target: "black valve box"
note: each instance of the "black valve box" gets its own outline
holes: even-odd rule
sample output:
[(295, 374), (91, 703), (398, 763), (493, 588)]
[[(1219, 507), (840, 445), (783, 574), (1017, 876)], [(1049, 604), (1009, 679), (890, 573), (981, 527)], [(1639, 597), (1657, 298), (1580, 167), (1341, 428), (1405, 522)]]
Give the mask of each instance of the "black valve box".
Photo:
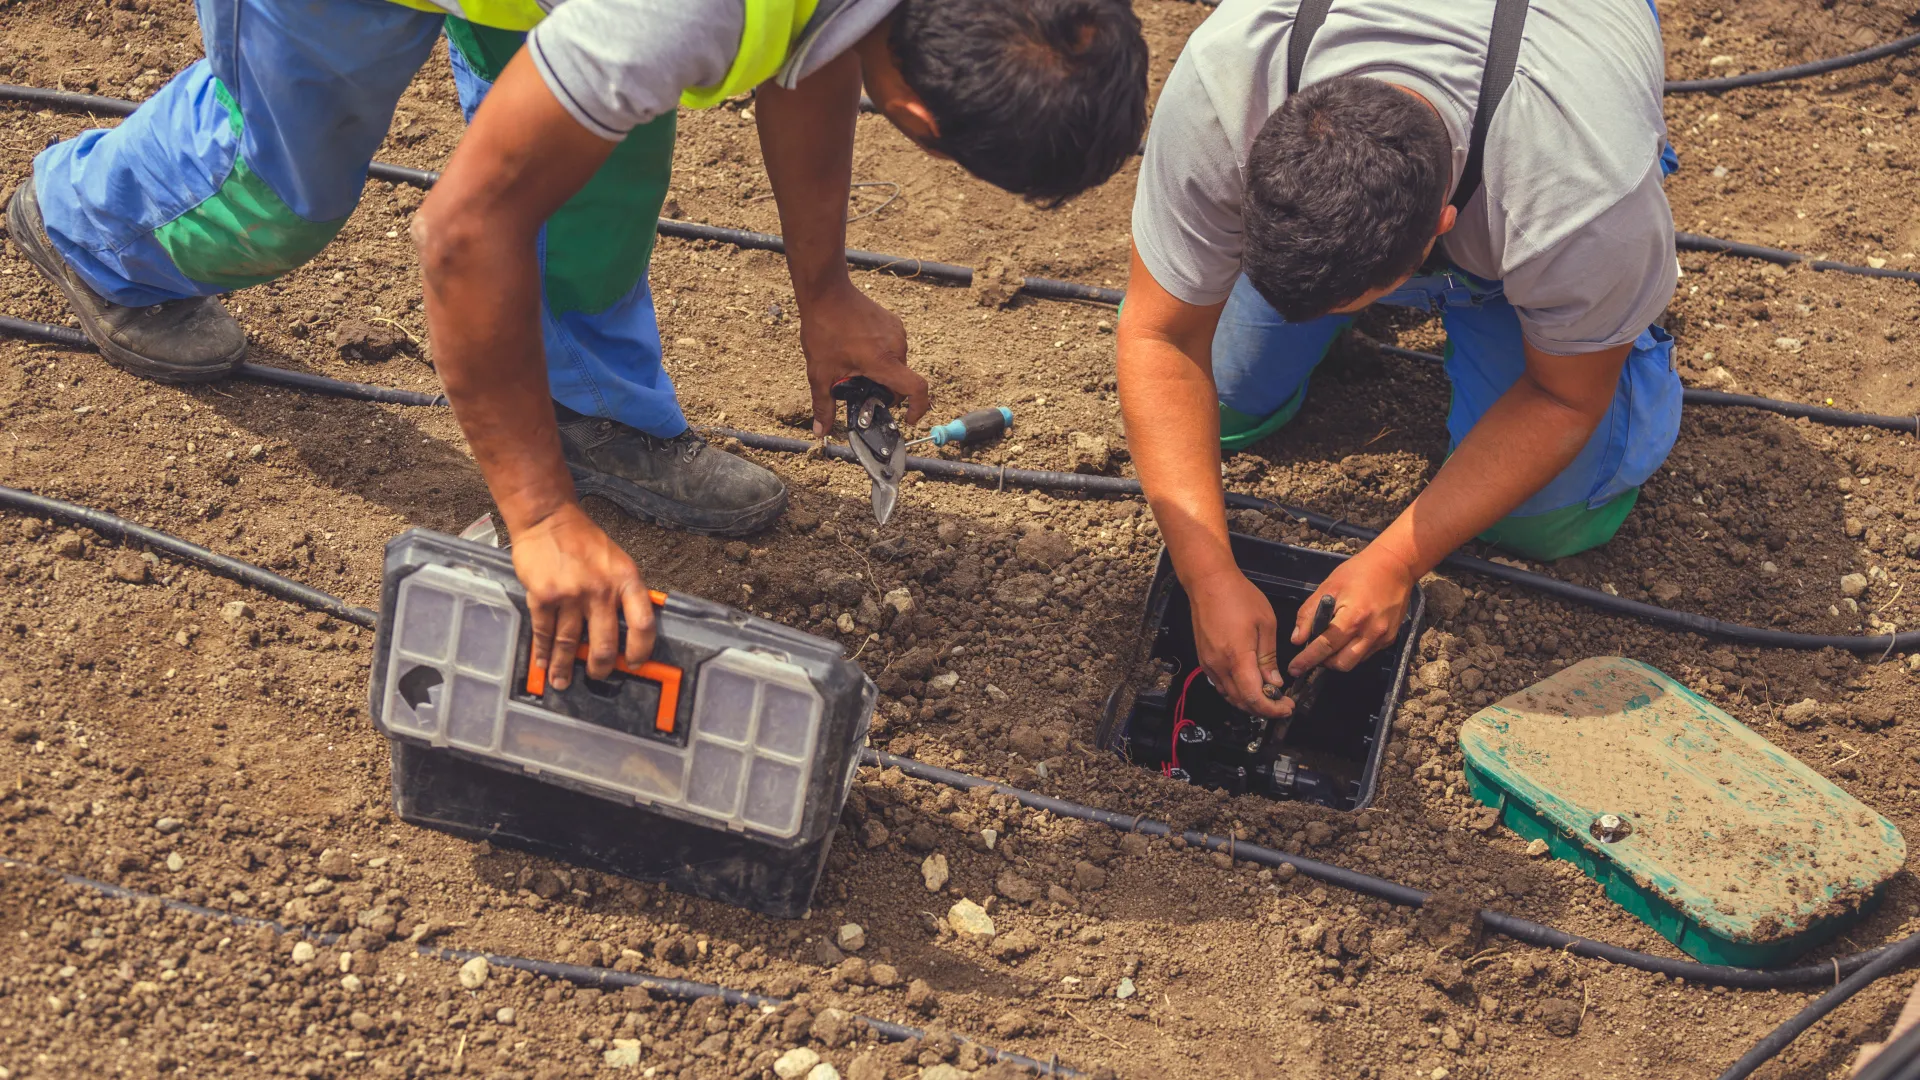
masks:
[(876, 701), (876, 689), (838, 644), (698, 597), (655, 592), (657, 640), (649, 662), (596, 681), (587, 676), (582, 645), (571, 684), (562, 692), (531, 664), (531, 631), (525, 597), (506, 552), (416, 528), (387, 545), (369, 700), (372, 718), (391, 743), (394, 801), (401, 818), (416, 824), (528, 850), (780, 917), (805, 914), (851, 785)]
[[(1309, 802), (1355, 812), (1373, 801), (1395, 710), (1415, 648), (1423, 611), (1423, 597), (1415, 588), (1397, 639), (1351, 672), (1325, 671), (1310, 706), (1293, 717), (1284, 735), (1257, 753), (1264, 727), (1259, 720), (1230, 705), (1198, 668), (1190, 603), (1163, 548), (1148, 593), (1144, 624), (1146, 669), (1135, 673), (1131, 701), (1122, 686), (1110, 698), (1096, 741), (1137, 765), (1203, 786)], [(1296, 612), (1346, 556), (1232, 533), (1229, 543), (1237, 565), (1272, 603), (1279, 623), (1278, 664), (1283, 673), (1298, 649), (1289, 640)]]

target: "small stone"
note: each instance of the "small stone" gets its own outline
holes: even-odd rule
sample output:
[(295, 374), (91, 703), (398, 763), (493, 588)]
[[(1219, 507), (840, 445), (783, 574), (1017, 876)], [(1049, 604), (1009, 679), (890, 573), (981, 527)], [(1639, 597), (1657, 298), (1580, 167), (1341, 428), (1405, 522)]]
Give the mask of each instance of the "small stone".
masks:
[(884, 845), (889, 838), (890, 833), (884, 824), (875, 818), (870, 818), (862, 824), (859, 831), (860, 841), (863, 847), (870, 850)]
[(1648, 591), (1655, 602), (1664, 606), (1670, 606), (1683, 595), (1683, 589), (1678, 585), (1665, 580), (1656, 582)]
[(815, 575), (815, 584), (831, 603), (846, 607), (856, 606), (866, 594), (864, 582), (858, 576), (844, 571), (824, 570)]
[(990, 851), (995, 850), (999, 838), (999, 834), (997, 830), (991, 828), (981, 829), (979, 834), (986, 849)]
[(1445, 578), (1430, 575), (1419, 584), (1426, 603), (1426, 613), (1429, 620), (1434, 623), (1447, 622), (1459, 615), (1466, 603), (1466, 596), (1461, 586)]
[(1136, 994), (1136, 988), (1131, 978), (1122, 977), (1116, 989), (1115, 994), (1116, 998), (1123, 1000), (1130, 998)]
[(64, 531), (57, 535), (52, 543), (52, 553), (61, 558), (76, 560), (83, 558), (85, 554), (85, 540), (79, 533), (74, 531)]
[(291, 951), (291, 961), (296, 964), (305, 964), (310, 963), (317, 957), (317, 949), (308, 941), (299, 941), (294, 944)]
[(1907, 532), (1901, 540), (1903, 551), (1910, 557), (1920, 557), (1920, 532)]
[(359, 976), (350, 973), (343, 976), (340, 981), (341, 988), (349, 993), (359, 993), (363, 988), (363, 982)]
[(883, 597), (883, 604), (893, 609), (897, 615), (904, 615), (909, 614), (914, 610), (915, 604), (911, 593), (905, 586), (888, 591)]
[(1012, 1009), (1002, 1013), (992, 1022), (993, 1029), (1001, 1038), (1013, 1038), (1026, 1033), (1034, 1027), (1033, 1019), (1026, 1013), (1016, 1009)]
[(1422, 683), (1430, 689), (1443, 689), (1451, 682), (1452, 670), (1448, 661), (1444, 659), (1437, 659), (1421, 666), (1418, 670), (1418, 675)]
[(243, 600), (232, 600), (223, 605), (221, 609), (221, 618), (231, 624), (237, 624), (243, 620), (254, 618), (254, 610)]
[(1545, 839), (1536, 838), (1528, 843), (1525, 848), (1525, 853), (1530, 857), (1536, 858), (1544, 856), (1548, 853), (1549, 847)]
[(1040, 899), (1043, 893), (1039, 886), (1024, 878), (1010, 868), (1000, 873), (995, 882), (995, 890), (1002, 896), (1019, 904), (1030, 904)]
[(909, 985), (906, 994), (906, 1005), (916, 1011), (927, 1013), (935, 1011), (938, 1007), (938, 999), (931, 987), (924, 979), (914, 979)]
[(984, 686), (983, 691), (990, 700), (996, 703), (1006, 703), (1011, 697), (1003, 690), (994, 684), (989, 683)]
[(963, 939), (984, 946), (991, 942), (996, 932), (993, 920), (980, 905), (969, 899), (962, 899), (951, 907), (947, 916), (948, 925)]
[(773, 1063), (774, 1073), (783, 1080), (797, 1080), (808, 1075), (821, 1060), (819, 1053), (807, 1047), (796, 1047), (786, 1052)]
[(185, 868), (185, 859), (179, 852), (175, 851), (168, 854), (165, 861), (166, 869), (170, 872), (178, 873)]
[(154, 829), (163, 834), (172, 834), (181, 830), (185, 823), (179, 819), (171, 817), (162, 817), (155, 822)]
[(1010, 931), (995, 936), (991, 944), (990, 951), (996, 959), (1009, 963), (1036, 951), (1040, 945), (1039, 939), (1030, 931), (1024, 928), (1016, 928)]
[(1840, 578), (1840, 588), (1844, 597), (1856, 599), (1864, 594), (1868, 586), (1868, 580), (1865, 575), (1858, 573), (1849, 573)]
[(344, 879), (352, 875), (353, 863), (346, 852), (330, 848), (322, 851), (318, 859), (317, 867), (322, 874), (335, 879)]
[(458, 982), (464, 988), (470, 990), (480, 989), (487, 981), (490, 973), (490, 966), (484, 957), (476, 956), (463, 963), (458, 971)]
[(842, 634), (853, 634), (858, 627), (852, 613), (842, 612), (836, 618), (835, 625)]
[(1098, 890), (1104, 887), (1106, 880), (1105, 870), (1090, 862), (1082, 860), (1075, 864), (1073, 875), (1073, 885), (1075, 893), (1084, 893)]
[(869, 965), (868, 976), (871, 985), (882, 988), (891, 988), (899, 983), (899, 973), (897, 968), (892, 965), (884, 963), (878, 963)]
[(970, 1080), (969, 1075), (956, 1067), (945, 1063), (937, 1063), (930, 1066), (924, 1067), (919, 1074), (920, 1080)]
[(517, 1016), (516, 1010), (511, 1007), (502, 1007), (495, 1013), (495, 1021), (504, 1026), (511, 1026), (516, 1022)]
[(378, 328), (361, 321), (349, 320), (341, 323), (332, 336), (341, 358), (364, 363), (384, 361), (403, 351), (411, 351), (412, 341), (396, 329)]
[(614, 1038), (610, 1049), (604, 1050), (602, 1055), (604, 1063), (610, 1067), (619, 1068), (637, 1068), (640, 1062), (641, 1046), (639, 1040)]
[(938, 852), (928, 856), (922, 863), (921, 870), (925, 886), (929, 892), (938, 893), (945, 887), (950, 878), (950, 873), (946, 857)]
[(909, 680), (925, 680), (933, 676), (936, 659), (936, 655), (932, 649), (925, 646), (917, 646), (897, 656), (890, 666), (890, 670)]
[(927, 680), (929, 687), (942, 691), (951, 691), (958, 683), (960, 676), (955, 672), (943, 672)]
[(841, 1073), (830, 1063), (823, 1061), (812, 1068), (806, 1075), (806, 1080), (841, 1080)]
[(839, 947), (848, 952), (857, 952), (864, 948), (866, 941), (866, 933), (860, 925), (855, 923), (848, 923), (841, 926), (838, 931), (836, 941)]
[(146, 584), (149, 579), (149, 567), (145, 560), (136, 552), (123, 549), (110, 560), (107, 572), (110, 579), (136, 585)]
[(1069, 460), (1072, 471), (1083, 473), (1097, 474), (1106, 472), (1112, 465), (1113, 453), (1110, 442), (1106, 437), (1077, 432), (1069, 432)]
[(1791, 728), (1801, 729), (1817, 726), (1824, 718), (1824, 711), (1820, 703), (1808, 697), (1796, 703), (1785, 706), (1781, 711), (1781, 720)]
[(864, 958), (853, 956), (843, 960), (834, 972), (834, 977), (851, 985), (862, 986), (871, 984), (871, 973), (870, 966)]
[(1078, 899), (1074, 894), (1056, 883), (1047, 885), (1047, 898), (1051, 902), (1070, 909), (1078, 909)]

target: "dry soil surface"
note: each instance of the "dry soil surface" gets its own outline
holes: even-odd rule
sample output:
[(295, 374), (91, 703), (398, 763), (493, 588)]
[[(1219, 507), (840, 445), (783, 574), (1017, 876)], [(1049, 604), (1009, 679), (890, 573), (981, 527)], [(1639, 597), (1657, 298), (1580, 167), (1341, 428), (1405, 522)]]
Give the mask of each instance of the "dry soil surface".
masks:
[[(365, 715), (369, 635), (192, 569), (9, 513), (0, 534), (0, 856), (341, 938), (327, 944), (97, 895), (24, 868), (0, 869), (0, 1076), (292, 1075), (760, 1077), (803, 1046), (856, 1080), (980, 1072), (980, 1055), (949, 1036), (876, 1047), (842, 1012), (893, 1018), (1126, 1077), (1697, 1077), (1714, 1075), (1810, 995), (1716, 991), (1523, 946), (1293, 877), (873, 771), (862, 772), (811, 918), (786, 923), (403, 825), (390, 813), (386, 746)], [(1532, 858), (1468, 799), (1454, 735), (1471, 711), (1588, 655), (1627, 654), (1665, 669), (1911, 832), (1920, 817), (1907, 659), (1730, 647), (1465, 576), (1437, 589), (1375, 808), (1353, 816), (1186, 788), (1092, 750), (1091, 720), (1129, 652), (1158, 541), (1139, 503), (909, 481), (891, 527), (873, 528), (861, 472), (822, 460), (763, 455), (795, 489), (786, 520), (745, 546), (663, 532), (591, 507), (661, 586), (721, 599), (842, 639), (884, 688), (874, 745), (1081, 800), (1296, 850), (1632, 947), (1675, 954), (1571, 867)], [(338, 401), (241, 383), (182, 390), (136, 381), (86, 353), (0, 341), (0, 482), (110, 510), (373, 605), (383, 542), (408, 525), (457, 530), (489, 506), (449, 413)], [(1617, 541), (1546, 569), (1563, 578), (1719, 618), (1839, 634), (1911, 625), (1920, 613), (1920, 509), (1912, 438), (1698, 408)], [(1920, 268), (1920, 226), (1912, 219), (1914, 58), (1805, 81), (1667, 103), (1683, 167), (1669, 188), (1681, 227), (1853, 261)], [(1689, 381), (1885, 413), (1920, 413), (1908, 343), (1917, 298), (1913, 285), (1690, 254), (1669, 317)], [(1129, 471), (1112, 378), (1111, 310), (1023, 299), (991, 307), (965, 289), (869, 274), (860, 283), (903, 316), (940, 414), (1005, 403), (1019, 413), (1013, 437), (967, 456), (993, 464)], [(871, 116), (860, 121), (853, 245), (1110, 285), (1123, 284), (1133, 170), (1057, 210), (1029, 207), (928, 160)], [(1226, 467), (1232, 487), (1378, 526), (1403, 507), (1443, 459), (1447, 389), (1437, 369), (1355, 348), (1343, 352), (1291, 428)], [(423, 354), (367, 347), (368, 332), (425, 336), (407, 220), (421, 193), (376, 182), (337, 243), (292, 277), (231, 297), (259, 361), (420, 390), (437, 385)], [(695, 422), (791, 432), (805, 401), (793, 296), (777, 256), (663, 240), (652, 272), (671, 367)], [(181, 0), (19, 1), (0, 7), (0, 78), (139, 98), (200, 55), (192, 8)], [(1760, 69), (1847, 51), (1910, 31), (1911, 8), (1862, 0), (1675, 0), (1662, 13), (1675, 78)], [(673, 213), (718, 224), (775, 229), (747, 102), (684, 118)], [(775, 1012), (653, 1002), (495, 971), (475, 988), (405, 943), (417, 933), (434, 944), (684, 976), (791, 998)], [(1873, 987), (1797, 1042), (1764, 1077), (1836, 1077), (1859, 1042), (1886, 1028), (1913, 978)], [(383, 159), (428, 168), (446, 159), (461, 125), (442, 57), (405, 96)], [(9, 105), (0, 111), (0, 175), (15, 183), (38, 148), (103, 120)], [(1864, 948), (1915, 930), (1920, 888), (1902, 874), (1877, 913), (1818, 956)], [(6, 314), (62, 322), (56, 294), (10, 249), (0, 260)], [(1159, 81), (1205, 7), (1139, 0)], [(958, 939), (939, 918), (961, 897), (988, 904), (1000, 934), (990, 948)], [(1374, 337), (1429, 348), (1439, 328), (1407, 318), (1369, 318)], [(1237, 513), (1242, 531), (1341, 549), (1284, 520)], [(922, 861), (938, 853), (952, 870), (938, 896), (923, 884)], [(832, 942), (847, 922), (864, 927), (865, 947), (848, 958)], [(904, 617), (879, 602), (904, 587), (914, 606)]]

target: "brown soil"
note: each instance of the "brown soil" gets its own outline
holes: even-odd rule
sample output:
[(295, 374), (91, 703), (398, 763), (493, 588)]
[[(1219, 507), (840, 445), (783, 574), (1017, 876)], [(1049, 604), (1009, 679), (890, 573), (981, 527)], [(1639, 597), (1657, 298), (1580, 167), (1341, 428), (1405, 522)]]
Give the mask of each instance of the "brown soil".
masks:
[[(1470, 712), (1586, 655), (1632, 655), (1669, 672), (1910, 831), (1920, 819), (1911, 713), (1920, 700), (1905, 662), (1731, 647), (1477, 581), (1421, 639), (1419, 661), (1449, 660), (1442, 684), (1411, 683), (1377, 808), (1352, 817), (1179, 787), (1089, 750), (1090, 719), (1127, 653), (1158, 541), (1139, 504), (910, 482), (892, 528), (873, 529), (860, 472), (814, 459), (766, 457), (794, 486), (794, 510), (748, 550), (631, 524), (592, 507), (661, 585), (730, 601), (827, 634), (853, 614), (848, 643), (885, 689), (875, 745), (1075, 798), (1294, 849), (1448, 894), (1422, 917), (1308, 882), (867, 772), (810, 920), (783, 923), (402, 825), (388, 811), (386, 747), (364, 716), (369, 636), (199, 572), (7, 515), (0, 531), (0, 853), (230, 910), (352, 934), (349, 991), (334, 947), (295, 965), (290, 941), (103, 899), (16, 869), (1, 872), (0, 1057), (7, 1076), (209, 1074), (562, 1076), (592, 1071), (627, 1038), (655, 1077), (762, 1076), (775, 1054), (806, 1041), (852, 1078), (911, 1076), (919, 1063), (979, 1064), (949, 1040), (872, 1051), (842, 1030), (830, 1007), (912, 1021), (1128, 1077), (1696, 1077), (1716, 1073), (1809, 996), (1716, 992), (1479, 936), (1468, 911), (1485, 902), (1622, 946), (1673, 951), (1568, 866), (1528, 859), (1515, 837), (1477, 832), (1453, 733)], [(88, 355), (0, 342), (0, 482), (107, 508), (371, 605), (383, 541), (409, 524), (457, 530), (489, 505), (448, 413), (348, 403), (239, 383), (184, 391), (136, 381)], [(1614, 544), (1550, 568), (1567, 579), (1731, 620), (1841, 633), (1916, 622), (1920, 517), (1911, 439), (1736, 411), (1693, 410), (1674, 456)], [(1783, 86), (1668, 102), (1684, 168), (1669, 188), (1682, 227), (1851, 260), (1920, 267), (1911, 213), (1911, 58)], [(1671, 315), (1688, 379), (1887, 413), (1920, 413), (1905, 343), (1917, 299), (1912, 286), (1689, 254)], [(1111, 372), (1110, 310), (1027, 300), (986, 308), (968, 291), (874, 275), (862, 283), (903, 317), (941, 414), (1007, 403), (1019, 427), (976, 461), (1127, 469)], [(1409, 499), (1443, 456), (1446, 388), (1436, 369), (1351, 350), (1288, 431), (1227, 466), (1233, 487), (1378, 525)], [(1057, 211), (1033, 209), (924, 159), (872, 117), (863, 118), (855, 178), (899, 184), (899, 198), (850, 227), (853, 245), (1110, 285), (1123, 283), (1132, 172)], [(375, 183), (338, 243), (289, 279), (233, 296), (258, 361), (421, 390), (436, 384), (421, 356), (364, 346), (371, 330), (425, 336), (406, 221), (420, 194)], [(670, 363), (695, 421), (783, 431), (805, 399), (791, 291), (776, 256), (666, 240), (653, 270)], [(191, 7), (181, 0), (21, 1), (0, 9), (0, 67), (9, 81), (140, 96), (199, 54)], [(1910, 9), (1855, 1), (1675, 0), (1664, 24), (1676, 77), (1769, 67), (1849, 50), (1902, 33)], [(475, 992), (396, 941), (404, 925), (452, 946), (638, 968), (796, 996), (778, 1017), (661, 1004), (499, 976)], [(750, 119), (730, 107), (686, 119), (674, 199), (686, 218), (774, 229)], [(1792, 1047), (1766, 1077), (1829, 1077), (1891, 1020), (1911, 976), (1867, 990)], [(450, 80), (435, 60), (405, 99), (383, 159), (425, 167), (444, 161), (460, 128)], [(0, 113), (0, 173), (20, 178), (37, 148), (87, 127), (87, 118), (11, 106)], [(822, 594), (819, 571), (862, 573), (870, 593), (909, 588), (917, 609), (892, 622)], [(12, 252), (0, 256), (6, 313), (62, 322), (55, 294)], [(1881, 910), (1834, 947), (1865, 947), (1913, 930), (1920, 890), (1901, 875)], [(1008, 948), (966, 945), (931, 918), (962, 896), (990, 903)], [(1141, 0), (1161, 78), (1203, 7)], [(846, 921), (866, 928), (865, 960), (897, 969), (898, 985), (876, 988), (823, 944)], [(1436, 326), (1373, 318), (1369, 332), (1412, 347), (1435, 344)], [(1307, 530), (1241, 512), (1242, 530), (1319, 545)], [(953, 867), (946, 896), (927, 894), (918, 867), (934, 851)], [(1873, 577), (1855, 606), (1839, 590), (1849, 571)]]

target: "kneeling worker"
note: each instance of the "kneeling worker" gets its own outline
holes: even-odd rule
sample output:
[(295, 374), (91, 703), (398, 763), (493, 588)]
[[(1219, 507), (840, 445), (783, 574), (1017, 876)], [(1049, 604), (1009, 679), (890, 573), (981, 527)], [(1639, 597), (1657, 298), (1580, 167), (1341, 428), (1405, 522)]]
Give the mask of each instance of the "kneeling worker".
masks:
[[(1133, 210), (1134, 259), (1118, 336), (1119, 383), (1131, 452), (1193, 612), (1201, 665), (1236, 707), (1271, 718), (1291, 709), (1276, 688), (1322, 663), (1344, 671), (1394, 639), (1417, 580), (1475, 536), (1532, 559), (1557, 559), (1609, 540), (1677, 438), (1681, 387), (1671, 363), (1672, 340), (1654, 324), (1676, 286), (1673, 223), (1661, 182), (1673, 163), (1661, 110), (1664, 52), (1649, 0), (1532, 0), (1476, 0), (1438, 5), (1392, 0), (1227, 0), (1194, 32), (1157, 103)], [(1441, 313), (1448, 338), (1451, 455), (1414, 502), (1297, 611), (1290, 639), (1303, 648), (1284, 677), (1277, 667), (1277, 619), (1267, 598), (1238, 571), (1228, 547), (1219, 455), (1275, 432), (1300, 408), (1311, 373), (1355, 313), (1377, 301)], [(1323, 594), (1337, 598), (1331, 628), (1309, 643), (1309, 626)]]
[[(665, 370), (646, 271), (668, 185), (678, 106), (701, 108), (756, 89), (759, 138), (787, 243), (818, 433), (833, 424), (832, 383), (864, 374), (909, 399), (909, 420), (927, 408), (927, 382), (908, 368), (902, 322), (852, 284), (845, 260), (845, 217), (860, 89), (913, 142), (1012, 192), (1056, 200), (1101, 183), (1132, 155), (1144, 123), (1146, 44), (1126, 0), (199, 0), (206, 53), (112, 131), (91, 131), (45, 151), (7, 208), (10, 238), (63, 292), (107, 360), (140, 375), (179, 383), (223, 377), (246, 353), (245, 335), (215, 295), (283, 276), (323, 250), (352, 212), (400, 96), (444, 30), (470, 128), (412, 223), (426, 279), (426, 307), (437, 370), (511, 535), (516, 569), (529, 594), (537, 662), (590, 643), (589, 673), (604, 679), (622, 649), (615, 618), (626, 615), (625, 659), (636, 664), (651, 650), (653, 614), (638, 567), (581, 509), (576, 492), (604, 495), (631, 515), (703, 533), (738, 536), (771, 525), (788, 498), (775, 474), (706, 444), (689, 428)], [(561, 665), (551, 681), (567, 686), (572, 666)]]

